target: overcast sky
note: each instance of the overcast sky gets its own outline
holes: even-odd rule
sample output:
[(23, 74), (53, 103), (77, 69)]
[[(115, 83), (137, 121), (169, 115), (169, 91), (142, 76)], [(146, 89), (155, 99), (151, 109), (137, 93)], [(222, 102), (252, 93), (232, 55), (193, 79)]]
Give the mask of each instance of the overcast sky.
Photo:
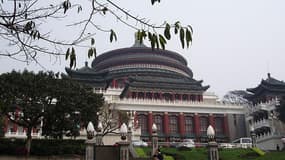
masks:
[[(152, 6), (149, 0), (115, 0), (116, 3), (128, 9), (133, 14), (143, 18), (150, 19), (152, 23), (160, 24), (163, 21), (174, 22), (178, 20), (185, 25), (191, 24), (194, 30), (193, 43), (190, 49), (182, 49), (178, 39), (173, 40), (165, 47), (169, 50), (176, 51), (186, 58), (188, 65), (192, 70), (194, 74), (194, 78), (198, 80), (204, 80), (203, 85), (210, 85), (209, 92), (215, 92), (220, 98), (228, 91), (233, 90), (237, 90), (255, 87), (259, 84), (262, 78), (266, 79), (268, 71), (274, 77), (280, 80), (285, 80), (285, 71), (284, 67), (285, 53), (284, 37), (285, 37), (285, 0), (191, 0), (168, 1), (164, 0), (159, 4)], [(96, 34), (96, 43), (98, 55), (107, 51), (118, 48), (128, 47), (132, 45), (134, 40), (134, 30), (129, 29), (112, 18), (106, 17), (97, 21), (104, 26), (111, 27), (117, 32), (118, 41), (110, 44), (108, 41), (109, 35), (101, 33)], [(28, 64), (20, 62), (4, 57), (0, 57), (0, 73), (9, 72), (13, 69), (18, 70), (28, 69), (37, 71), (42, 69), (40, 66), (33, 63)], [(62, 57), (60, 61), (55, 61), (53, 57), (43, 57), (40, 61), (47, 69), (55, 71), (65, 72), (63, 68), (69, 65)], [(81, 49), (82, 54), (78, 54), (78, 59), (77, 66), (82, 67), (87, 59), (90, 63), (92, 60), (86, 58), (87, 49)], [(70, 36), (72, 32), (67, 32), (66, 28), (61, 28), (58, 36)]]

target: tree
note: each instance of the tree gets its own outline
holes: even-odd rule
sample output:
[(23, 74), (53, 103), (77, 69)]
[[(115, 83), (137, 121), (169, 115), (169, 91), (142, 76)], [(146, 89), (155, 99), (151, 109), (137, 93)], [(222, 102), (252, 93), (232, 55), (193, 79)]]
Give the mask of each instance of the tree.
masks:
[[(103, 130), (102, 128), (103, 137), (104, 136), (111, 133), (116, 134), (118, 134), (117, 129), (121, 128), (119, 122), (128, 124), (129, 118), (126, 112), (121, 111), (117, 110), (112, 110), (108, 104), (105, 104), (101, 109), (98, 113), (97, 111), (98, 120), (102, 123)], [(95, 122), (94, 124), (97, 126), (97, 125)]]
[[(81, 119), (76, 119), (75, 114), (77, 113), (89, 115), (88, 113), (83, 113), (83, 112), (88, 112), (92, 113), (92, 109), (96, 112), (103, 102), (102, 95), (94, 95), (91, 88), (87, 88), (77, 82), (67, 79), (59, 79), (57, 74), (40, 72), (36, 74), (32, 72), (25, 71), (21, 73), (13, 71), (13, 72), (0, 75), (0, 94), (1, 114), (5, 115), (12, 122), (27, 129), (27, 138), (26, 145), (27, 153), (29, 156), (32, 137), (32, 129), (38, 129), (44, 121), (43, 127), (52, 126), (48, 129), (52, 129), (52, 134), (60, 137), (66, 132), (70, 132), (73, 137), (76, 132), (75, 127), (78, 123), (73, 122), (81, 122)], [(88, 98), (81, 97), (83, 96), (88, 97)], [(87, 111), (86, 108), (91, 109)], [(86, 124), (85, 120), (83, 123)]]
[[(10, 47), (0, 52), (0, 56), (5, 56), (22, 61), (27, 62), (33, 61), (38, 62), (37, 59), (41, 53), (56, 56), (65, 55), (66, 59), (70, 60), (70, 67), (76, 66), (76, 48), (79, 47), (89, 48), (87, 54), (88, 57), (96, 57), (96, 50), (95, 41), (97, 32), (105, 32), (109, 35), (110, 42), (116, 41), (118, 38), (114, 28), (101, 28), (97, 22), (99, 17), (104, 17), (108, 14), (113, 16), (127, 27), (137, 31), (137, 37), (140, 42), (147, 38), (151, 43), (152, 48), (160, 48), (164, 49), (167, 41), (171, 39), (172, 35), (170, 31), (172, 29), (175, 35), (179, 35), (180, 42), (183, 49), (186, 45), (188, 48), (192, 40), (192, 35), (193, 31), (191, 26), (182, 26), (179, 21), (172, 23), (164, 22), (158, 25), (152, 24), (150, 20), (132, 15), (128, 10), (123, 8), (118, 4), (110, 0), (106, 0), (103, 2), (96, 0), (84, 1), (68, 0), (55, 1), (37, 0), (32, 1), (26, 0), (1, 0), (0, 15), (0, 35), (1, 41), (8, 41)], [(58, 28), (69, 27), (79, 28), (78, 34), (74, 34), (74, 38), (65, 39), (59, 36), (49, 28), (55, 26)], [(53, 25), (56, 20), (62, 22), (61, 26)], [(150, 0), (153, 5), (161, 0)], [(92, 45), (86, 45), (85, 41), (90, 41)], [(81, 12), (89, 16), (80, 16)], [(75, 16), (77, 12), (79, 16)]]
[[(44, 84), (48, 84), (52, 77), (48, 74), (41, 72), (37, 75), (31, 72), (25, 71), (22, 73), (18, 73), (14, 71), (12, 73), (2, 74), (0, 78), (0, 86), (1, 93), (0, 93), (2, 108), (1, 107), (2, 114), (6, 115), (11, 122), (15, 123), (20, 126), (22, 126), (27, 129), (27, 138), (26, 147), (29, 154), (32, 137), (31, 133), (33, 128), (37, 128), (40, 124), (44, 111), (51, 103), (48, 97), (47, 90), (48, 86)], [(16, 114), (20, 112), (22, 114)]]
[(86, 127), (89, 121), (92, 121), (93, 123), (97, 123), (97, 113), (103, 104), (104, 100), (102, 95), (96, 94), (94, 93), (92, 88), (87, 86), (83, 86), (83, 85), (68, 78), (64, 78), (62, 79), (58, 79), (54, 87), (54, 93), (53, 93), (56, 97), (57, 102), (48, 109), (44, 118), (43, 135), (61, 139), (65, 136), (77, 137), (81, 128)]

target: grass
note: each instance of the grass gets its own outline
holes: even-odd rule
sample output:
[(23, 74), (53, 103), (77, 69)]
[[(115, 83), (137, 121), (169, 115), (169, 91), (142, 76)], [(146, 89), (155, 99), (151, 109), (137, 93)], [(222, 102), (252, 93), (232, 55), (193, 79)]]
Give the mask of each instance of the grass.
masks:
[[(222, 149), (220, 150), (219, 151), (219, 156), (220, 160), (285, 160), (285, 151), (281, 152), (269, 152), (265, 154), (262, 156), (260, 156), (261, 150), (257, 154), (256, 150), (252, 149)], [(207, 149), (205, 148), (195, 148), (191, 150), (178, 150), (175, 148), (162, 148), (161, 150), (164, 155), (165, 160), (206, 160), (207, 158)], [(151, 152), (151, 148), (142, 148), (140, 152), (150, 153)], [(144, 155), (148, 155), (150, 154), (146, 154)]]

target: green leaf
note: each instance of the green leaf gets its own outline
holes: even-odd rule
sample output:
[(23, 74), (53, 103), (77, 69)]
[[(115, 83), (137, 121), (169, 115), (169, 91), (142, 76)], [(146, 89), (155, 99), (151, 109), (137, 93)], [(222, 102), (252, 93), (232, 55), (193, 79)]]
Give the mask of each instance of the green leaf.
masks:
[(148, 32), (148, 37), (151, 44), (151, 48), (154, 49), (155, 45), (155, 40), (151, 32)]
[(158, 50), (159, 48), (159, 39), (156, 34), (153, 34), (154, 41), (157, 47)]
[(91, 38), (91, 45), (94, 45), (95, 43), (95, 39), (93, 38)]
[(193, 30), (192, 26), (188, 25), (189, 30), (190, 28), (191, 34), (193, 34)]
[(163, 50), (165, 49), (165, 44), (167, 43), (164, 37), (160, 34), (159, 33), (159, 37), (160, 45), (161, 45)]
[(166, 39), (170, 40), (171, 37), (170, 32), (170, 26), (167, 22), (164, 32), (164, 35)]
[(67, 60), (70, 54), (70, 48), (68, 48), (65, 55), (65, 59)]
[(37, 37), (39, 40), (40, 38), (40, 32), (38, 30), (37, 34), (38, 32)]
[(180, 30), (180, 40), (182, 47), (183, 49), (185, 45), (184, 39), (185, 35), (184, 30), (182, 27)]
[(92, 57), (93, 55), (93, 49), (91, 47), (88, 51), (88, 58)]
[(81, 10), (82, 12), (82, 6), (79, 6), (78, 9), (78, 14)]
[(110, 33), (111, 31), (110, 36), (110, 42), (114, 41), (113, 40), (114, 38), (116, 42), (117, 41), (117, 37), (114, 31), (111, 29)]
[(96, 48), (93, 47), (93, 52), (95, 58), (97, 55)]
[(192, 37), (191, 33), (187, 28), (186, 30), (186, 40), (187, 48), (189, 48), (190, 41), (191, 43), (192, 41)]
[(105, 15), (108, 10), (107, 6), (106, 8), (105, 6), (102, 10), (103, 14)]
[(70, 57), (70, 68), (74, 67), (75, 69), (76, 65), (76, 59), (75, 50), (72, 46), (72, 49)]
[(180, 22), (178, 20), (175, 24), (175, 30), (174, 28), (175, 34), (177, 34), (180, 27)]

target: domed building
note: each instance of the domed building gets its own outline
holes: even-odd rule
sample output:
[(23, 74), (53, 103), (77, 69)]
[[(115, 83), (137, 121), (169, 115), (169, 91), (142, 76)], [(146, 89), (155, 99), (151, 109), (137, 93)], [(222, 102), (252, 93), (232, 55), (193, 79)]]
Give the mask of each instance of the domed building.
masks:
[(238, 105), (219, 103), (216, 96), (212, 93), (206, 92), (209, 87), (208, 85), (202, 85), (203, 81), (194, 79), (192, 70), (187, 65), (187, 61), (178, 53), (172, 51), (153, 49), (137, 42), (131, 47), (113, 50), (100, 55), (93, 60), (91, 67), (86, 63), (84, 67), (74, 70), (66, 68), (66, 71), (70, 77), (81, 82), (92, 85), (96, 93), (103, 93), (106, 101), (109, 105), (110, 109), (120, 111), (135, 111), (135, 123), (139, 126), (141, 133), (141, 138), (148, 141), (152, 133), (152, 123), (157, 125), (159, 141), (175, 141), (187, 138), (192, 138), (200, 142), (206, 141), (206, 132), (208, 125), (214, 126), (218, 141), (229, 141), (238, 137), (246, 136), (243, 106)]

